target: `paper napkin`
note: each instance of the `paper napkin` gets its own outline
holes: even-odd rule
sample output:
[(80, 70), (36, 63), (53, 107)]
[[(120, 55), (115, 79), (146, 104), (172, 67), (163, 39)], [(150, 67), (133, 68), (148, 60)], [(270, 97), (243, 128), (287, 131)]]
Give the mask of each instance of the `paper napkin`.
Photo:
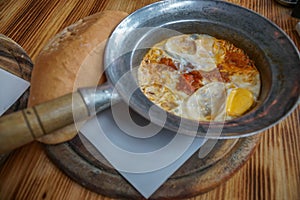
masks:
[[(86, 123), (81, 129), (82, 135), (88, 139), (96, 148), (125, 179), (130, 183), (146, 198), (150, 197), (162, 184), (202, 146), (206, 139), (197, 138), (175, 133), (152, 124), (132, 111), (129, 117), (125, 103), (119, 103), (112, 108), (106, 110)], [(117, 109), (117, 115), (113, 115), (112, 109)], [(141, 126), (135, 124), (143, 124)]]
[(16, 102), (21, 95), (25, 92), (30, 85), (30, 83), (21, 78), (10, 73), (0, 68), (0, 89), (1, 87), (0, 94), (0, 116), (12, 105)]

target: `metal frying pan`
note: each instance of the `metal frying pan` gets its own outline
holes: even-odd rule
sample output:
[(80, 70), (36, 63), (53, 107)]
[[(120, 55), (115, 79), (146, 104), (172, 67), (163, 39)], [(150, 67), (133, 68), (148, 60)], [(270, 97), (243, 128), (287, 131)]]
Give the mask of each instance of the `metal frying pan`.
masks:
[[(135, 71), (134, 68), (139, 65), (148, 47), (150, 47), (154, 44), (177, 33), (203, 33), (230, 41), (237, 46), (243, 49), (255, 62), (261, 74), (262, 80), (262, 87), (259, 102), (251, 112), (239, 118), (221, 123), (213, 123), (195, 122), (188, 120), (183, 121), (180, 117), (167, 113), (167, 118), (165, 123), (165, 127), (176, 131), (181, 127), (185, 130), (195, 130), (195, 124), (198, 130), (198, 135), (204, 136), (209, 128), (221, 126), (223, 127), (221, 138), (248, 136), (261, 131), (277, 123), (293, 110), (297, 105), (300, 92), (300, 65), (299, 52), (293, 43), (283, 31), (270, 21), (251, 11), (235, 5), (221, 1), (167, 1), (155, 3), (139, 10), (129, 16), (115, 29), (108, 42), (106, 49), (105, 59), (107, 67), (106, 74), (110, 82), (114, 85), (118, 82), (123, 75), (129, 71)], [(136, 90), (130, 97), (129, 106), (146, 118), (149, 118), (148, 111), (154, 105), (142, 93), (140, 90)], [(125, 86), (131, 85), (133, 88), (136, 83), (134, 73), (131, 78), (127, 78), (117, 90), (123, 99), (129, 99), (128, 94), (132, 93)], [(162, 111), (159, 109), (155, 109), (155, 116), (160, 116)], [(108, 65), (119, 59), (119, 61), (110, 66)]]
[[(131, 14), (118, 25), (112, 34), (107, 44), (105, 56), (106, 75), (109, 83), (96, 89), (81, 89), (77, 92), (14, 114), (5, 116), (0, 119), (0, 153), (17, 147), (45, 134), (49, 133), (73, 122), (73, 112), (76, 121), (86, 118), (107, 107), (112, 102), (123, 100), (128, 102), (129, 106), (144, 117), (168, 129), (185, 133), (195, 133), (199, 136), (206, 136), (207, 130), (222, 130), (222, 134), (217, 136), (211, 135), (211, 137), (228, 138), (248, 136), (259, 132), (277, 123), (289, 114), (297, 106), (300, 92), (300, 63), (299, 52), (293, 43), (285, 33), (270, 21), (251, 11), (235, 5), (221, 1), (189, 1), (174, 0), (158, 2), (147, 6)], [(262, 78), (262, 86), (259, 101), (255, 108), (250, 112), (243, 116), (229, 121), (212, 123), (189, 120), (167, 113), (148, 100), (138, 88), (135, 71), (148, 47), (159, 41), (178, 33), (203, 33), (229, 41), (241, 48), (254, 60)]]

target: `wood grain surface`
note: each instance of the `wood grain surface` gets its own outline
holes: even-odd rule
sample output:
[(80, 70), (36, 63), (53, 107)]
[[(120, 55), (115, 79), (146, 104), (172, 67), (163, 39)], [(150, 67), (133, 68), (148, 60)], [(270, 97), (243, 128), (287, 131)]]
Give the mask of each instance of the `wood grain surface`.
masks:
[[(209, 199), (300, 199), (300, 146), (299, 123), (300, 111), (299, 107), (288, 117), (274, 127), (263, 132), (260, 144), (248, 162), (228, 181), (213, 190), (193, 198), (198, 200)], [(80, 0), (69, 1), (65, 0), (21, 0), (15, 1), (11, 0), (0, 0), (0, 33), (7, 35), (21, 45), (34, 61), (40, 51), (49, 39), (65, 27), (88, 15), (104, 10), (120, 10), (130, 13), (141, 7), (153, 2), (153, 0), (128, 0), (124, 1), (114, 0), (92, 0), (88, 1)], [(0, 199), (95, 199), (99, 200), (110, 199), (85, 189), (62, 173), (46, 156), (42, 147), (39, 143), (34, 142), (12, 152), (6, 162), (0, 170)], [(229, 0), (231, 2), (253, 10), (268, 18), (284, 30), (292, 39), (298, 48), (300, 47), (300, 39), (294, 28), (299, 20), (290, 16), (292, 10), (279, 5), (273, 0)]]

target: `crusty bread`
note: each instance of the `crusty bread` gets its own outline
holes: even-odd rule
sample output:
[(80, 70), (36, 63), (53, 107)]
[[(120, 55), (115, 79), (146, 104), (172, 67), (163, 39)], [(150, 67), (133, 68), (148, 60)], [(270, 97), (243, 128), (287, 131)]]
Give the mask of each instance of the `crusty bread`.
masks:
[[(104, 11), (87, 17), (80, 20), (76, 23), (66, 28), (52, 39), (39, 54), (36, 60), (32, 73), (30, 94), (28, 106), (32, 106), (58, 97), (76, 90), (78, 87), (95, 86), (104, 82), (106, 77), (102, 76), (103, 70), (102, 57), (106, 40), (109, 36), (115, 27), (128, 14), (120, 11)], [(63, 142), (72, 139), (77, 133), (74, 125), (70, 125), (51, 134), (38, 139), (41, 143), (54, 144)]]

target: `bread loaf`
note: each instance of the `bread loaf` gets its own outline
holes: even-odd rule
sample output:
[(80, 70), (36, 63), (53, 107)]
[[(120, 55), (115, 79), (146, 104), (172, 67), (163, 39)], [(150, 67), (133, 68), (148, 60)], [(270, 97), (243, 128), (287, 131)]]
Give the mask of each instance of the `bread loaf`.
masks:
[[(106, 40), (109, 36), (115, 27), (128, 14), (120, 11), (104, 11), (87, 17), (80, 20), (76, 23), (66, 28), (54, 37), (45, 47), (40, 53), (34, 63), (35, 63), (32, 73), (30, 94), (28, 104), (29, 107), (58, 97), (71, 92), (75, 90), (79, 87), (95, 86), (104, 82), (105, 78), (103, 74), (103, 67), (102, 58)], [(38, 139), (41, 142), (49, 144), (57, 144), (71, 139), (78, 133), (73, 124), (51, 134)]]

